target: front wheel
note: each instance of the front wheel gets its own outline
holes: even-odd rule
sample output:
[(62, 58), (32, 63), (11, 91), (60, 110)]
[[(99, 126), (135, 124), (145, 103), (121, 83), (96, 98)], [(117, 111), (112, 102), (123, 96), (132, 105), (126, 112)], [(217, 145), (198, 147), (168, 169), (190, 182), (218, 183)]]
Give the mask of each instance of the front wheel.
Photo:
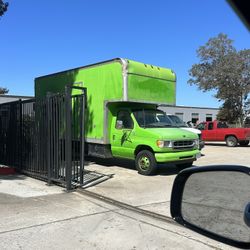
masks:
[(151, 151), (145, 150), (141, 150), (137, 155), (135, 161), (136, 168), (139, 174), (146, 175), (150, 175), (154, 174), (157, 168), (157, 164), (153, 153)]
[(232, 147), (236, 147), (238, 142), (237, 138), (234, 136), (229, 136), (226, 138), (226, 142), (227, 146)]

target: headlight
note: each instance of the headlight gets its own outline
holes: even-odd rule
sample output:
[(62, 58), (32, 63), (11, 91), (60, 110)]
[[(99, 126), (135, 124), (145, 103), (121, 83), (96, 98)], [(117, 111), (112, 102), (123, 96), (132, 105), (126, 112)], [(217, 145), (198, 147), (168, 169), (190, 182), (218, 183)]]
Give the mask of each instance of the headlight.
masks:
[(172, 146), (172, 141), (157, 140), (156, 143), (159, 148), (171, 148)]
[(157, 140), (156, 143), (159, 148), (163, 148), (164, 146), (164, 141), (162, 140)]

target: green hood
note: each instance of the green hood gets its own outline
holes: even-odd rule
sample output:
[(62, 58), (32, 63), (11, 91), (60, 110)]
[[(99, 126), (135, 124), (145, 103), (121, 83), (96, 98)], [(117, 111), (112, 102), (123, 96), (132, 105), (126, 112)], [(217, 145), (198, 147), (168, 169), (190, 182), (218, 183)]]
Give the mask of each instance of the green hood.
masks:
[(183, 140), (192, 139), (198, 139), (198, 135), (192, 132), (186, 131), (182, 129), (178, 128), (144, 128), (146, 129), (141, 128), (144, 130), (144, 135), (147, 135), (148, 137), (160, 139), (175, 140), (181, 140), (181, 137)]

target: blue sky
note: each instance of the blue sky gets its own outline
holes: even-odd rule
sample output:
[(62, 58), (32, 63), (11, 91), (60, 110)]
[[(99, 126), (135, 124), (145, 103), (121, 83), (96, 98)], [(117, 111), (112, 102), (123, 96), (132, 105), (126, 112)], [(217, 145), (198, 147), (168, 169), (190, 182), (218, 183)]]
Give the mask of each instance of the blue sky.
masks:
[(34, 95), (34, 78), (43, 75), (118, 57), (123, 57), (159, 66), (171, 68), (177, 73), (177, 105), (209, 107), (217, 107), (221, 104), (209, 93), (204, 93), (186, 83), (189, 78), (188, 71), (194, 63), (198, 62), (196, 51), (198, 47), (205, 44), (209, 38), (216, 36), (222, 31), (235, 41), (234, 46), (239, 49), (249, 48), (249, 32), (225, 0), (177, 0), (173, 1), (167, 0), (86, 0), (55, 0), (51, 1), (41, 0), (9, 0), (9, 10), (0, 20), (0, 86), (9, 88), (9, 94), (18, 95)]

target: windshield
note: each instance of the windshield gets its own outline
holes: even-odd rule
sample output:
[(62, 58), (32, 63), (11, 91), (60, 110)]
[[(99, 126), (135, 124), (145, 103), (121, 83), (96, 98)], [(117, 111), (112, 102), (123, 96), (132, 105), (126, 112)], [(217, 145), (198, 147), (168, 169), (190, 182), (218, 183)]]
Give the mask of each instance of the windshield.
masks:
[(133, 112), (135, 118), (140, 127), (146, 128), (150, 128), (169, 127), (173, 127), (173, 124), (166, 114), (162, 111), (158, 110), (148, 110), (142, 109), (144, 110), (137, 110)]
[(188, 127), (186, 123), (177, 116), (175, 115), (168, 115), (168, 116), (171, 120), (172, 121), (174, 126), (181, 127)]

